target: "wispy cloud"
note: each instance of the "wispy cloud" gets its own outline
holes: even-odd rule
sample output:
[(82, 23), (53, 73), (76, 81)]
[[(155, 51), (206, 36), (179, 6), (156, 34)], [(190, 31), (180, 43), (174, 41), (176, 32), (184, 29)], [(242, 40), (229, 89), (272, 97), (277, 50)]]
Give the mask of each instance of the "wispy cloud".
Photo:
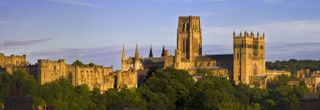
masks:
[(10, 22), (6, 21), (0, 20), (0, 24), (10, 24)]
[(89, 3), (88, 1), (90, 0), (84, 1), (86, 0), (47, 0), (50, 1), (60, 3), (72, 5), (81, 6), (89, 7), (102, 8), (102, 7), (95, 4)]
[(32, 40), (16, 41), (0, 41), (0, 44), (1, 48), (7, 48), (16, 47), (23, 46), (32, 45), (48, 41), (52, 39), (53, 38), (47, 38), (43, 39), (36, 39)]
[(12, 24), (14, 23), (10, 22), (4, 18), (2, 17), (0, 17), (0, 25), (3, 24)]

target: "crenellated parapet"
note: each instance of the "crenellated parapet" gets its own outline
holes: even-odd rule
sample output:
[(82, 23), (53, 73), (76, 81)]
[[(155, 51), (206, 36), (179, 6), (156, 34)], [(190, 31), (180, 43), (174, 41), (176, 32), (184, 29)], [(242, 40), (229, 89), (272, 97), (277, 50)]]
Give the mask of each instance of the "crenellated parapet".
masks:
[(245, 31), (245, 32), (242, 33), (241, 31), (239, 34), (236, 34), (236, 32), (233, 32), (233, 38), (236, 39), (251, 39), (249, 38), (259, 40), (264, 40), (265, 38), (265, 33), (262, 34), (262, 35), (258, 32), (255, 34), (254, 32), (250, 32), (250, 33)]

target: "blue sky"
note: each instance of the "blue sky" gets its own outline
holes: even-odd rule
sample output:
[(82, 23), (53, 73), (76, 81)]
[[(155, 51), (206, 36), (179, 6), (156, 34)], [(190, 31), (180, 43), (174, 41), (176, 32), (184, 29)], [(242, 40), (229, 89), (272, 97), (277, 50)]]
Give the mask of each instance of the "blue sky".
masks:
[(155, 55), (159, 55), (162, 45), (166, 45), (172, 55), (176, 44), (176, 33), (178, 16), (185, 15), (197, 15), (201, 17), (204, 51), (203, 53), (210, 54), (217, 54), (232, 53), (232, 31), (240, 32), (244, 30), (258, 32), (265, 32), (267, 43), (267, 60), (282, 60), (291, 58), (304, 59), (319, 59), (320, 47), (320, 0), (0, 0), (0, 50), (6, 54), (27, 54), (31, 63), (35, 63), (39, 59), (43, 59), (48, 58), (53, 59), (64, 58), (70, 63), (76, 59), (108, 66), (113, 65), (118, 69), (120, 62), (120, 58), (122, 45), (125, 44), (128, 51), (126, 56), (133, 56), (133, 49), (138, 43), (143, 56), (147, 56), (150, 45), (153, 45)]

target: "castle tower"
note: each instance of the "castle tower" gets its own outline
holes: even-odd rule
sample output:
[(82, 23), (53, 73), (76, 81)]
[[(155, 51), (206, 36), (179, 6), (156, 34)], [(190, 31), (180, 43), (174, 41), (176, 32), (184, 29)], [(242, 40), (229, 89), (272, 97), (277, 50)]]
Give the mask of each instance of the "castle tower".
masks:
[(252, 31), (251, 34), (245, 31), (243, 36), (241, 32), (237, 36), (234, 31), (233, 36), (234, 45), (233, 66), (233, 78), (236, 84), (240, 83), (241, 82), (245, 84), (250, 84), (250, 82), (254, 76), (264, 75), (265, 73), (265, 44), (264, 35), (260, 36), (258, 32), (257, 36), (255, 36)]
[(202, 54), (202, 39), (200, 21), (200, 17), (198, 16), (180, 16), (179, 19), (178, 23), (177, 36), (177, 50), (181, 52), (182, 57), (188, 59), (188, 60), (192, 60), (193, 58)]
[(152, 58), (153, 57), (152, 46), (150, 47), (149, 58)]
[(126, 61), (126, 51), (124, 45), (123, 46), (122, 55), (121, 62), (122, 66), (121, 64), (122, 68), (121, 66), (122, 71), (125, 71), (127, 66), (125, 65), (127, 64)]
[(134, 62), (134, 70), (139, 70), (140, 68), (140, 57), (138, 49), (138, 45), (136, 45), (135, 53)]

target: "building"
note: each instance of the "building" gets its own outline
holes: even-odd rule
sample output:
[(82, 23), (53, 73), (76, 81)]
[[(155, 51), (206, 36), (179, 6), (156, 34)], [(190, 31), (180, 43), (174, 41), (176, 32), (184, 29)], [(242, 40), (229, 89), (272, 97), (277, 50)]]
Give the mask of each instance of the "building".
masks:
[(239, 33), (241, 34), (237, 35), (233, 33), (234, 46), (233, 63), (233, 80), (237, 83), (241, 82), (247, 84), (249, 84), (253, 77), (265, 75), (265, 47), (265, 42), (264, 37), (265, 37), (264, 33), (261, 37), (258, 32), (256, 35), (252, 32), (251, 33), (245, 32), (243, 33), (245, 34)]
[(14, 73), (12, 72), (19, 69), (20, 70), (22, 70), (27, 71), (27, 67), (29, 64), (26, 59), (26, 55), (20, 55), (22, 56), (17, 55), (5, 56), (4, 53), (0, 53), (0, 70), (8, 72), (10, 74)]
[[(140, 58), (138, 50), (138, 47), (136, 47), (135, 57), (130, 57), (126, 58), (125, 48), (123, 48), (121, 61), (122, 65), (122, 70), (124, 71), (133, 70), (131, 71), (144, 70), (152, 70), (160, 68), (172, 67), (178, 69), (188, 70), (191, 75), (197, 75), (195, 70), (201, 68), (205, 68), (213, 71), (214, 75), (224, 77), (231, 79), (238, 83), (252, 84), (254, 79), (258, 79), (262, 76), (266, 76), (265, 59), (265, 34), (260, 35), (259, 33), (256, 34), (252, 33), (244, 32), (244, 34), (240, 33), (239, 35), (233, 34), (234, 48), (233, 54), (213, 55), (202, 55), (202, 36), (200, 18), (199, 16), (180, 16), (178, 21), (177, 38), (177, 47), (175, 51), (175, 55), (169, 55), (168, 51), (163, 46), (162, 55), (159, 57), (154, 57), (152, 50), (152, 46), (149, 53), (149, 57), (144, 58)], [(265, 77), (261, 79), (265, 81)]]
[(73, 64), (67, 64), (66, 65), (65, 60), (61, 59), (58, 60), (40, 59), (36, 65), (36, 71), (33, 71), (33, 73), (36, 73), (35, 76), (41, 85), (42, 84), (48, 83), (62, 78), (66, 79), (71, 80), (74, 86), (78, 86), (84, 84), (88, 86), (91, 91), (95, 88), (99, 88), (102, 92), (114, 87), (115, 82), (114, 84), (115, 77), (112, 67), (105, 67), (98, 65)]

